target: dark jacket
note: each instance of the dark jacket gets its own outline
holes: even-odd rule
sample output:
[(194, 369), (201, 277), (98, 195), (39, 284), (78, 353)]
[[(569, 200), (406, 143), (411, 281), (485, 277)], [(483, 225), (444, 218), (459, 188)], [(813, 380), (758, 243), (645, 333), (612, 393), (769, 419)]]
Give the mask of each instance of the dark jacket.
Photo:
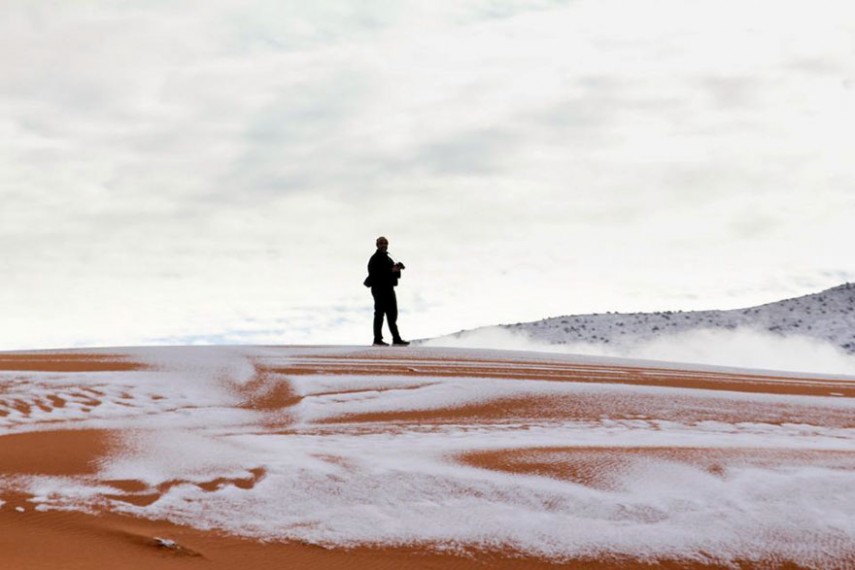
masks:
[(368, 262), (368, 283), (370, 287), (380, 289), (391, 289), (396, 286), (401, 275), (400, 271), (393, 271), (393, 267), (396, 263), (387, 255), (389, 254), (378, 249)]

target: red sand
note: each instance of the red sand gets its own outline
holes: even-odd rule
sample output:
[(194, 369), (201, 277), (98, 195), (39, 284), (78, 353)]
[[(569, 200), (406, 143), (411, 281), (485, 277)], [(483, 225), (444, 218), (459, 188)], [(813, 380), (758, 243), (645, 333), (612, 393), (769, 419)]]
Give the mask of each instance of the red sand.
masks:
[[(56, 511), (38, 512), (27, 496), (7, 493), (0, 511), (0, 567), (11, 570), (140, 569), (345, 569), (525, 569), (568, 568), (598, 570), (640, 568), (718, 568), (713, 566), (670, 560), (651, 562), (623, 559), (583, 560), (559, 563), (523, 557), (508, 551), (474, 551), (468, 554), (446, 554), (426, 549), (383, 548), (329, 549), (297, 543), (265, 543), (158, 521), (136, 519), (107, 512), (92, 514)], [(285, 388), (265, 389), (264, 374), (304, 374), (486, 377), (632, 384), (788, 394), (855, 396), (855, 382), (689, 371), (535, 362), (421, 359), (402, 363), (375, 351), (358, 354), (358, 363), (347, 357), (307, 357), (286, 367), (259, 368), (258, 380), (245, 387), (243, 406), (261, 410), (285, 410), (300, 399)], [(855, 469), (855, 455), (843, 452), (779, 452), (756, 450), (727, 450), (651, 448), (545, 448), (469, 453), (457, 459), (475, 467), (564, 478), (602, 489), (613, 484), (602, 474), (644, 458), (694, 463), (716, 474), (737, 463), (772, 465), (783, 459)], [(98, 465), (118, 443), (119, 434), (101, 430), (46, 430), (42, 431), (0, 436), (0, 479), (29, 474), (58, 475), (96, 474)], [(606, 410), (614, 415), (632, 417), (634, 406), (615, 402), (585, 402), (544, 398), (539, 401), (508, 400), (451, 409), (352, 416), (336, 421), (409, 422), (429, 423), (458, 420), (487, 421), (511, 417), (561, 417), (577, 419), (596, 416)], [(126, 358), (55, 352), (0, 355), (0, 371), (90, 372), (135, 370), (143, 366)], [(141, 505), (156, 500), (175, 481), (151, 490), (139, 480), (104, 481), (118, 490), (115, 498)], [(214, 489), (225, 482), (248, 488), (265, 475), (260, 469), (246, 479), (220, 480), (199, 484)], [(781, 412), (755, 408), (734, 412), (754, 421), (768, 421)], [(824, 417), (823, 425), (854, 426), (855, 417)], [(799, 568), (781, 561), (762, 565), (741, 564), (740, 568)], [(165, 547), (156, 537), (173, 540), (177, 547)], [(0, 383), (0, 401), (5, 389)]]

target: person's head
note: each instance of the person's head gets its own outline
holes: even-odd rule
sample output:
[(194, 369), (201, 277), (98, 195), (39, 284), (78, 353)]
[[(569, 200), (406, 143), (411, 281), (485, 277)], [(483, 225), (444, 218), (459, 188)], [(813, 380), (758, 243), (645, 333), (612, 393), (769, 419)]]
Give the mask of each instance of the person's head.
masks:
[(386, 237), (381, 236), (377, 238), (376, 243), (377, 249), (385, 252), (388, 248), (388, 243), (389, 243)]

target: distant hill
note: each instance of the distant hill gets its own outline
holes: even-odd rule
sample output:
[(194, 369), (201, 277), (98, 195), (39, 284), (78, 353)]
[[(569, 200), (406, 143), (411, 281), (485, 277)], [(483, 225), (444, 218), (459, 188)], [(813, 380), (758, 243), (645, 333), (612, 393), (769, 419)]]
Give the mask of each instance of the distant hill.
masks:
[(818, 293), (743, 309), (698, 311), (672, 311), (645, 313), (611, 313), (555, 317), (531, 322), (499, 326), (505, 329), (525, 332), (534, 340), (557, 344), (583, 343), (625, 345), (661, 336), (701, 329), (745, 329), (765, 331), (784, 336), (796, 334), (829, 341), (849, 353), (855, 353), (855, 283), (847, 283)]

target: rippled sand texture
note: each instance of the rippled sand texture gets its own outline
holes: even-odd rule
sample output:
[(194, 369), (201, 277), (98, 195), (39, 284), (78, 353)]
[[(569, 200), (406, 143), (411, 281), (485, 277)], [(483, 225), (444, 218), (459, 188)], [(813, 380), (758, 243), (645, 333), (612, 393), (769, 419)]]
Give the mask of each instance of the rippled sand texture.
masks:
[(552, 568), (855, 568), (855, 378), (757, 372), (529, 353), (421, 348), (275, 347), (197, 347), (0, 354), (0, 557), (3, 568)]

